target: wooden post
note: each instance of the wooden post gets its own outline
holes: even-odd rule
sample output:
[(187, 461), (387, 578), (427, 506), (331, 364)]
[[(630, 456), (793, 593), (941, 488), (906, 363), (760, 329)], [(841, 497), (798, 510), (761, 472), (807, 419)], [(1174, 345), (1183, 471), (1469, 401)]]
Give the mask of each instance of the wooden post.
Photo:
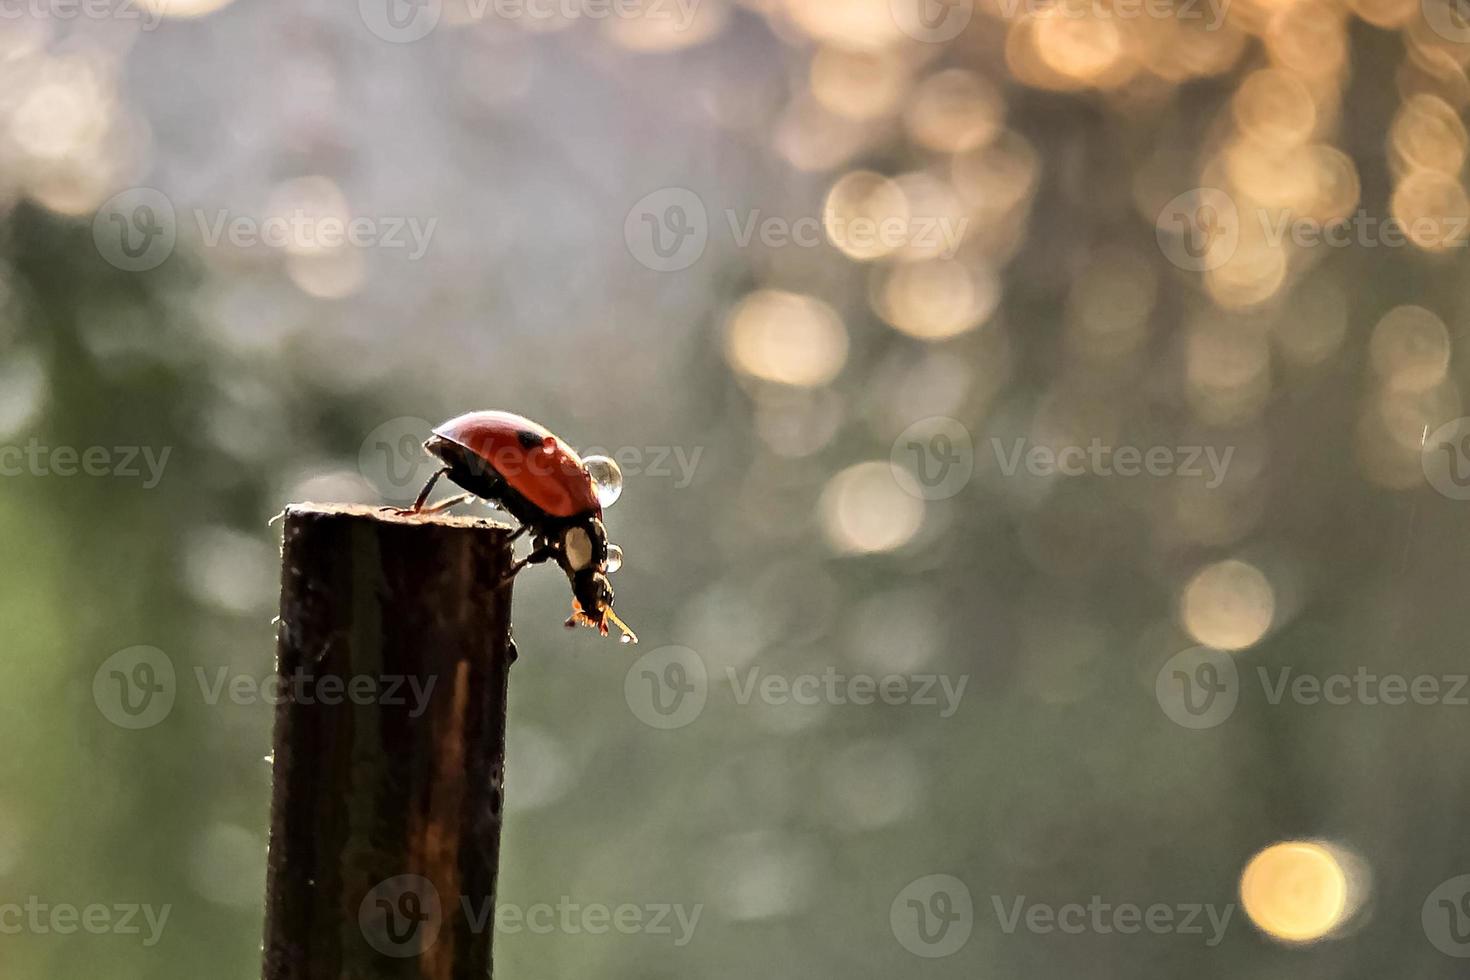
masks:
[(482, 521), (442, 516), (401, 517), (372, 507), (300, 505), (285, 511), (278, 675), (283, 694), (275, 716), (273, 793), (263, 974), (264, 980), (472, 980), (489, 978), (500, 828), (507, 677), (515, 652), (509, 625), (510, 586), (496, 587), (512, 562), (508, 528)]

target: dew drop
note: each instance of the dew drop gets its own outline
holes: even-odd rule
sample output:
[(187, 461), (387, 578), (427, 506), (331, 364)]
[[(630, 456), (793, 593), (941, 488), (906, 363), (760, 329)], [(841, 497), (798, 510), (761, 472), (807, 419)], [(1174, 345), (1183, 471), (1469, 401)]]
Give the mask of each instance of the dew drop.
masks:
[(620, 546), (613, 544), (608, 544), (605, 571), (610, 574), (617, 571), (622, 567), (623, 561), (623, 551)]
[(593, 482), (594, 490), (600, 505), (604, 507), (611, 506), (621, 495), (623, 484), (622, 473), (617, 463), (609, 457), (594, 455), (585, 458), (583, 462)]

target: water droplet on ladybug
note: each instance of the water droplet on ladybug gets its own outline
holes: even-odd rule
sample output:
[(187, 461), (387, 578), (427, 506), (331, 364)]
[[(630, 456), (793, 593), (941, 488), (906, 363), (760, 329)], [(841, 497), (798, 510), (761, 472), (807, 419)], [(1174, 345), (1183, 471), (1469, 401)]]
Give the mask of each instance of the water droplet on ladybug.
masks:
[(631, 634), (624, 633), (620, 638), (620, 643), (624, 645), (636, 642), (634, 638)]
[(621, 568), (624, 560), (623, 551), (620, 546), (613, 544), (609, 544), (607, 548), (606, 564), (605, 569), (607, 573), (611, 573), (615, 572)]
[(609, 507), (620, 497), (623, 485), (622, 473), (617, 463), (609, 457), (594, 455), (585, 458), (583, 462), (593, 482), (595, 493), (601, 507)]

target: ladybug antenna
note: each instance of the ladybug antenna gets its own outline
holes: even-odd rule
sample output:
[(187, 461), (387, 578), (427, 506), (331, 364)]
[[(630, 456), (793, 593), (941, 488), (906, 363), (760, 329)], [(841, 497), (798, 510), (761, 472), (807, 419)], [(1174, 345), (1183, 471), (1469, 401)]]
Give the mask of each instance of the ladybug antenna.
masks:
[(603, 611), (621, 631), (622, 635), (622, 642), (638, 644), (638, 637), (617, 615), (614, 611), (611, 606), (606, 606)]

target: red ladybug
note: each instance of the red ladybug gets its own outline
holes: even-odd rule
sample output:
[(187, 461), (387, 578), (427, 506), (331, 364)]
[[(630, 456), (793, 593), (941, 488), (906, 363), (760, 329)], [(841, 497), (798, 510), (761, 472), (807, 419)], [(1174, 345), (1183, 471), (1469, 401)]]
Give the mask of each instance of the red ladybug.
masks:
[[(620, 563), (620, 549), (608, 543), (593, 477), (586, 460), (546, 428), (519, 415), (501, 411), (475, 411), (437, 425), (423, 447), (445, 464), (431, 476), (411, 508), (397, 510), (401, 513), (428, 513), (479, 497), (501, 508), (521, 522), (511, 540), (530, 530), (535, 538), (532, 552), (512, 566), (510, 577), (527, 565), (555, 559), (569, 577), (574, 597), (573, 615), (565, 622), (569, 628), (580, 622), (608, 635), (608, 620), (621, 629), (623, 642), (637, 642), (637, 637), (613, 612), (614, 594), (606, 574)], [(424, 504), (437, 480), (443, 475), (468, 492), (425, 508)], [(609, 551), (615, 561), (609, 569)]]

